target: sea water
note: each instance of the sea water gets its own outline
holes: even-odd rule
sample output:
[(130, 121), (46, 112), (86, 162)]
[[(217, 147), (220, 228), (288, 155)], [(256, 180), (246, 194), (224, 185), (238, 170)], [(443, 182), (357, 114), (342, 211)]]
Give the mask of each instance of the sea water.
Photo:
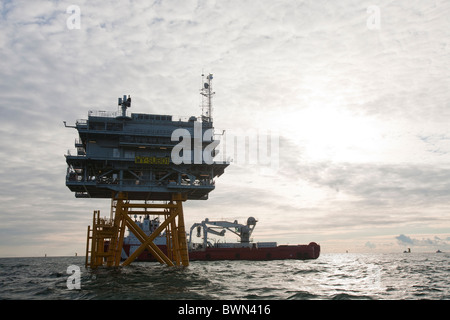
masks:
[(305, 299), (322, 300), (350, 299), (407, 300), (426, 299), (433, 300), (450, 299), (450, 253), (348, 254), (325, 254), (314, 260), (248, 261), (193, 261), (187, 268), (169, 267), (152, 262), (135, 262), (126, 267), (89, 269), (84, 268), (84, 257), (0, 258), (0, 299), (7, 300), (65, 300), (119, 299), (182, 300), (286, 300)]

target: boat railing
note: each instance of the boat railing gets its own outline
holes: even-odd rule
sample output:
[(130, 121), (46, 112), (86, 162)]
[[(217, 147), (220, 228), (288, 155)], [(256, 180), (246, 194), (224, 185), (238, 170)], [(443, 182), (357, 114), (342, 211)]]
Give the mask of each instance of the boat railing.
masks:
[(89, 110), (88, 112), (88, 116), (91, 117), (91, 116), (96, 117), (100, 117), (115, 118), (122, 115), (122, 112), (117, 111), (113, 112), (112, 111), (96, 110)]
[(84, 148), (80, 147), (76, 149), (68, 149), (66, 155), (65, 153), (66, 158), (68, 156), (80, 156), (84, 157), (86, 156), (86, 152)]
[(67, 182), (84, 184), (87, 183), (94, 183), (97, 185), (118, 185), (131, 186), (133, 185), (143, 187), (193, 187), (200, 188), (204, 187), (208, 188), (212, 187), (216, 184), (213, 179), (207, 180), (196, 181), (191, 184), (189, 182), (185, 181), (178, 183), (175, 181), (141, 180), (137, 179), (122, 179), (122, 180), (104, 176), (97, 180), (94, 176), (89, 176), (85, 178), (83, 173), (78, 173), (73, 170), (68, 170), (66, 177)]
[(76, 122), (76, 126), (87, 126), (87, 119), (77, 119)]

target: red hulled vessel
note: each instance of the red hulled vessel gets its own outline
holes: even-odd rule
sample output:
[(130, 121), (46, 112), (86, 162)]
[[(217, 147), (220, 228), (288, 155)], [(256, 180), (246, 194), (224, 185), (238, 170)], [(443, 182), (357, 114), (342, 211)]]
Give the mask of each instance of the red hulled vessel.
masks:
[[(200, 223), (196, 223), (192, 226), (188, 237), (189, 259), (191, 261), (242, 260), (272, 260), (295, 259), (317, 259), (320, 254), (320, 245), (314, 242), (304, 245), (279, 245), (275, 242), (251, 242), (250, 237), (256, 225), (256, 219), (249, 217), (246, 225), (240, 224), (236, 221), (232, 222), (222, 221), (210, 221), (206, 219)], [(124, 238), (122, 254), (122, 259), (125, 259), (137, 249), (141, 244), (131, 231), (128, 236)], [(148, 235), (159, 226), (159, 218), (151, 219), (148, 215), (139, 221), (135, 221), (146, 234)], [(208, 237), (209, 233), (219, 236), (224, 236), (226, 231), (230, 231), (239, 237), (239, 242), (233, 243), (221, 242), (217, 241), (212, 243)], [(158, 235), (153, 242), (167, 255), (167, 238), (165, 233)], [(144, 250), (136, 259), (136, 261), (157, 261), (150, 252)], [(192, 240), (192, 234), (193, 230), (197, 230), (197, 238), (203, 238), (202, 243), (194, 243)]]

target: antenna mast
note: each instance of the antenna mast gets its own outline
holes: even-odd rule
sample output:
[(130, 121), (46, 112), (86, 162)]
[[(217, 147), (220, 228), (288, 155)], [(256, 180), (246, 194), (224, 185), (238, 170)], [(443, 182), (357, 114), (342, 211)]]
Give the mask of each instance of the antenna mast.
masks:
[(129, 94), (128, 96), (128, 100), (126, 96), (127, 95), (123, 95), (123, 100), (122, 98), (118, 98), (118, 105), (121, 106), (122, 112), (122, 117), (126, 117), (126, 109), (131, 107), (131, 98)]
[(216, 93), (212, 91), (212, 82), (213, 76), (214, 75), (210, 74), (206, 77), (206, 82), (204, 79), (204, 74), (202, 74), (202, 88), (200, 93), (202, 96), (202, 121), (207, 122), (212, 122), (212, 95), (213, 95)]

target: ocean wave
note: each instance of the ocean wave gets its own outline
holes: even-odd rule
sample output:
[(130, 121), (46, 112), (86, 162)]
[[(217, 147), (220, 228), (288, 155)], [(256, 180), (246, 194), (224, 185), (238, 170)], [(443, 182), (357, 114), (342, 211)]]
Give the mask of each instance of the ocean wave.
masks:
[[(155, 263), (134, 263), (127, 267), (88, 269), (84, 268), (84, 257), (0, 259), (0, 299), (78, 299), (83, 300), (100, 299), (202, 300), (242, 299), (247, 300), (259, 299), (294, 300), (307, 300), (412, 299), (450, 299), (450, 289), (448, 285), (450, 256), (427, 254), (410, 254), (407, 259), (402, 255), (360, 254), (323, 254), (319, 259), (311, 261), (294, 260), (278, 261), (229, 261), (225, 262), (211, 261), (193, 261), (188, 268), (171, 268)], [(68, 266), (79, 265), (81, 272), (80, 279), (81, 289), (70, 290), (67, 286)]]

